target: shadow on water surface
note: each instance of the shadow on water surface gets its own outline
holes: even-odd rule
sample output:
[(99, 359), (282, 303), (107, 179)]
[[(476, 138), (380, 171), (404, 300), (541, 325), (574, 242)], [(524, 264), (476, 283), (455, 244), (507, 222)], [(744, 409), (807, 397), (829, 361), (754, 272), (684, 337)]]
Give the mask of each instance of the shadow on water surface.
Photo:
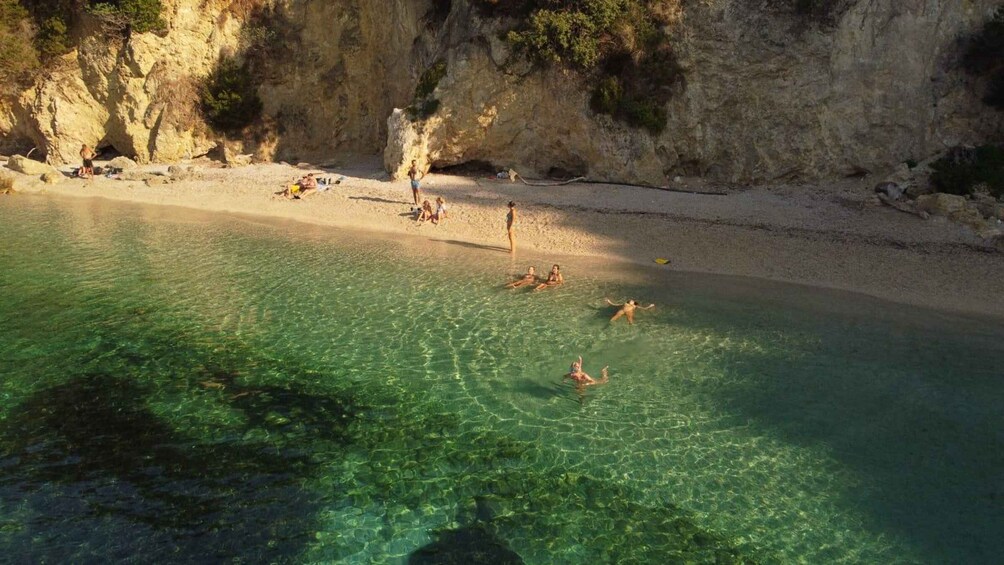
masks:
[(829, 456), (854, 473), (861, 484), (840, 493), (844, 504), (874, 521), (867, 528), (908, 540), (924, 559), (934, 562), (1004, 563), (1004, 437), (1000, 407), (1004, 405), (1004, 393), (999, 376), (1000, 343), (997, 337), (954, 335), (947, 330), (893, 325), (857, 326), (855, 320), (832, 319), (819, 345), (797, 353), (735, 351), (722, 353), (723, 381), (710, 385), (728, 412), (744, 425), (752, 421), (791, 444), (824, 448)]
[(525, 379), (518, 382), (512, 389), (516, 393), (528, 395), (543, 400), (549, 400), (555, 398), (562, 398), (571, 401), (575, 400), (568, 395), (569, 387), (562, 386), (559, 382), (549, 382), (545, 384), (533, 379)]
[[(252, 561), (287, 560), (301, 553), (320, 501), (300, 485), (315, 469), (308, 451), (263, 442), (235, 442), (201, 443), (170, 428), (144, 405), (149, 392), (129, 378), (106, 374), (85, 374), (60, 385), (41, 390), (7, 417), (0, 440), (9, 457), (0, 468), (0, 496), (9, 504), (24, 500), (46, 515), (61, 517), (57, 523), (41, 518), (7, 549), (27, 560), (81, 561), (147, 555), (174, 562), (229, 560)], [(349, 404), (271, 386), (242, 391), (234, 386), (227, 392), (237, 395), (232, 404), (246, 415), (249, 429), (276, 430), (284, 411), (300, 416), (312, 436), (321, 433), (334, 442), (346, 442), (345, 428), (353, 413)]]
[(522, 565), (524, 562), (521, 557), (510, 549), (480, 524), (446, 531), (439, 534), (437, 540), (417, 550), (410, 555), (408, 561), (408, 565), (467, 565), (481, 563), (497, 565)]

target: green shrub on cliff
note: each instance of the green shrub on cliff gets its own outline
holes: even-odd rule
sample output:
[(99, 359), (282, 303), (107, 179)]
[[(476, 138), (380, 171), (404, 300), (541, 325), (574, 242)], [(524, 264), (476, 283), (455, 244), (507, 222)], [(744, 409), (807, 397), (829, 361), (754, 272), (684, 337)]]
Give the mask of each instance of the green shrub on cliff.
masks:
[(440, 105), (440, 101), (431, 97), (441, 80), (446, 76), (448, 69), (446, 62), (441, 60), (435, 63), (424, 72), (420, 78), (415, 90), (413, 102), (407, 109), (408, 116), (413, 120), (419, 120), (426, 119), (437, 112)]
[(207, 123), (215, 130), (225, 133), (237, 133), (253, 123), (260, 117), (263, 107), (247, 64), (240, 64), (236, 60), (225, 58), (220, 61), (216, 68), (205, 80), (202, 86), (200, 95), (202, 111)]
[(32, 45), (33, 36), (28, 12), (15, 0), (0, 0), (0, 80), (5, 90), (22, 83), (32, 73), (37, 70), (39, 63), (38, 56)]
[(50, 17), (43, 23), (36, 36), (36, 46), (43, 57), (53, 57), (65, 54), (71, 50), (70, 39), (68, 35), (69, 30), (66, 22), (61, 17)]
[(512, 0), (474, 0), (482, 15), (504, 19), (513, 25), (504, 37), (515, 50), (540, 66), (557, 65), (578, 71), (596, 84), (589, 104), (593, 112), (607, 114), (634, 127), (643, 128), (654, 134), (664, 131), (668, 115), (665, 107), (678, 85), (682, 84), (683, 75), (663, 28), (679, 7), (679, 0)]
[(153, 32), (163, 30), (166, 25), (161, 17), (162, 7), (160, 0), (104, 0), (96, 2), (92, 0), (88, 3), (87, 10), (91, 15), (99, 19), (107, 26), (117, 31), (129, 31), (139, 33)]
[(930, 167), (935, 171), (930, 178), (940, 192), (961, 195), (971, 194), (980, 187), (985, 187), (990, 193), (999, 198), (1004, 197), (1004, 148), (990, 145), (971, 148), (955, 148), (944, 157), (933, 163)]

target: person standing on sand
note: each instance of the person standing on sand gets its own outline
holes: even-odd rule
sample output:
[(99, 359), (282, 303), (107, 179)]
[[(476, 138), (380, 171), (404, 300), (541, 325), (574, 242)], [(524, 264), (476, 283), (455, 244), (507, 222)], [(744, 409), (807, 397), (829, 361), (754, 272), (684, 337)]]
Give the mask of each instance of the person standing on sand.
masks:
[(408, 172), (408, 178), (409, 176), (415, 206), (418, 207), (421, 200), (420, 180), (425, 176), (419, 171), (416, 160), (411, 160), (411, 166)]
[(511, 201), (507, 204), (509, 209), (506, 218), (506, 226), (510, 247), (510, 253), (514, 255), (515, 251), (514, 225), (516, 217), (515, 201)]
[(82, 166), (77, 175), (82, 178), (91, 178), (94, 174), (94, 169), (93, 160), (96, 155), (95, 153), (88, 145), (83, 144), (79, 153), (82, 160)]
[(621, 305), (613, 302), (607, 298), (604, 299), (609, 306), (620, 307), (616, 314), (610, 319), (611, 324), (623, 316), (627, 317), (628, 323), (633, 325), (634, 321), (634, 314), (637, 309), (647, 310), (655, 307), (655, 304), (650, 304), (646, 307), (640, 307), (634, 299), (630, 299)]

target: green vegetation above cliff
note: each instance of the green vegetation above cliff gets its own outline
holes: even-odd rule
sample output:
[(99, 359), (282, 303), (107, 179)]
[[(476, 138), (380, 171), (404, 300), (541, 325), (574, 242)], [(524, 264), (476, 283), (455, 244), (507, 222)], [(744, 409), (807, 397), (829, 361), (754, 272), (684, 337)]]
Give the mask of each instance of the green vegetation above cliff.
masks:
[(20, 83), (38, 67), (38, 55), (32, 46), (33, 36), (29, 21), (29, 13), (15, 0), (0, 0), (0, 80), (4, 85), (5, 90), (13, 84)]
[(584, 73), (595, 85), (590, 105), (594, 112), (608, 114), (621, 121), (657, 134), (665, 129), (667, 117), (666, 105), (676, 89), (683, 83), (683, 74), (664, 30), (679, 9), (679, 0), (515, 0), (507, 3), (502, 0), (476, 0), (475, 4), (483, 15), (514, 21), (514, 27), (506, 33), (506, 40), (520, 53), (539, 65), (560, 65)]
[(160, 0), (104, 0), (98, 1), (90, 0), (87, 7), (87, 11), (115, 31), (144, 33), (164, 30), (165, 24), (161, 17), (162, 7)]
[(24, 86), (37, 78), (38, 71), (48, 62), (71, 51), (76, 45), (75, 31), (80, 17), (94, 17), (112, 31), (126, 33), (142, 33), (162, 30), (166, 26), (161, 17), (163, 7), (160, 0), (20, 0), (0, 0), (0, 78), (2, 90), (11, 91)]

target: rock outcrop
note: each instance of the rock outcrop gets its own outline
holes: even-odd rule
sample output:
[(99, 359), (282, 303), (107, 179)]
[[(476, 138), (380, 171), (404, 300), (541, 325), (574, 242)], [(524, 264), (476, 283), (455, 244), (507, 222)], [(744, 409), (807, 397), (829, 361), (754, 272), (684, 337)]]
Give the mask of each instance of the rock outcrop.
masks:
[[(908, 159), (919, 160), (960, 142), (984, 139), (1000, 131), (1001, 117), (985, 105), (957, 64), (960, 37), (979, 29), (997, 3), (987, 0), (960, 2), (846, 2), (832, 26), (806, 24), (789, 15), (769, 14), (745, 0), (710, 0), (689, 4), (678, 25), (669, 31), (686, 78), (686, 88), (669, 103), (669, 125), (664, 133), (655, 137), (589, 112), (590, 83), (556, 71), (528, 74), (512, 72), (512, 56), (501, 41), (483, 29), (486, 23), (465, 27), (456, 22), (446, 43), (459, 46), (445, 52), (449, 73), (434, 93), (441, 106), (436, 115), (420, 124), (407, 124), (397, 112), (390, 119), (385, 165), (397, 177), (407, 168), (399, 157), (427, 156), (434, 166), (448, 166), (477, 158), (500, 166), (513, 165), (528, 173), (545, 174), (553, 167), (599, 179), (661, 184), (676, 174), (702, 175), (729, 181), (748, 182), (880, 172)], [(456, 6), (451, 18), (478, 21), (473, 14), (461, 14)]]
[[(661, 184), (676, 175), (700, 175), (724, 181), (751, 182), (885, 171), (908, 159), (920, 161), (948, 146), (984, 141), (1001, 132), (1002, 117), (984, 105), (974, 82), (958, 69), (959, 39), (981, 27), (997, 0), (949, 2), (841, 0), (832, 22), (810, 22), (753, 0), (705, 0), (685, 3), (667, 30), (686, 81), (668, 104), (668, 127), (658, 136), (593, 113), (588, 106), (592, 83), (574, 72), (531, 69), (498, 37), (505, 23), (481, 18), (468, 1), (390, 0), (220, 1), (164, 0), (167, 33), (108, 38), (84, 17), (79, 48), (59, 60), (33, 88), (0, 102), (0, 150), (35, 146), (53, 164), (75, 162), (82, 143), (112, 149), (139, 162), (170, 162), (206, 153), (224, 141), (204, 124), (198, 112), (198, 84), (225, 54), (239, 53), (252, 12), (275, 4), (291, 45), (290, 56), (274, 62), (258, 85), (265, 116), (258, 131), (230, 142), (229, 153), (267, 159), (324, 163), (339, 155), (383, 153), (388, 170), (400, 176), (412, 157), (439, 168), (480, 160), (533, 177), (560, 171), (594, 179)], [(448, 71), (433, 93), (440, 105), (430, 118), (416, 121), (393, 109), (409, 106), (422, 71), (442, 59)]]
[(9, 158), (6, 165), (8, 169), (18, 173), (34, 176), (39, 176), (53, 173), (60, 174), (55, 168), (47, 164), (18, 155)]

